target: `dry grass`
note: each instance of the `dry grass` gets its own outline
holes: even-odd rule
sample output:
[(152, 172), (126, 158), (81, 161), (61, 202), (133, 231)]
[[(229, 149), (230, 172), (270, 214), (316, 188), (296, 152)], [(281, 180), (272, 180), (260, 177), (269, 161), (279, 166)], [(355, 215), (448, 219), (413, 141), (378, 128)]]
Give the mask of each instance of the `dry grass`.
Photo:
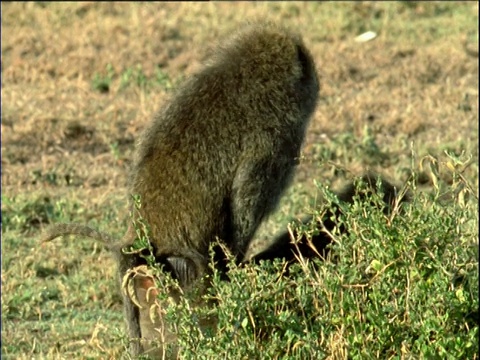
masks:
[[(122, 350), (117, 337), (110, 335), (114, 329), (122, 330), (119, 295), (97, 296), (102, 288), (106, 294), (115, 291), (108, 254), (99, 250), (92, 251), (90, 242), (58, 242), (55, 250), (37, 247), (35, 237), (49, 215), (34, 215), (49, 205), (59, 219), (92, 223), (120, 237), (126, 227), (126, 175), (137, 135), (161, 104), (170, 87), (154, 81), (159, 69), (173, 84), (194, 71), (198, 67), (212, 43), (247, 20), (268, 19), (280, 22), (301, 32), (316, 59), (321, 79), (321, 100), (309, 130), (304, 150), (305, 160), (301, 165), (294, 185), (280, 206), (279, 215), (271, 220), (259, 234), (259, 238), (268, 237), (285, 217), (293, 216), (315, 201), (313, 178), (337, 187), (348, 178), (369, 168), (380, 172), (399, 184), (406, 179), (412, 164), (412, 149), (420, 157), (429, 154), (442, 158), (444, 149), (460, 154), (463, 150), (478, 162), (478, 2), (456, 3), (388, 3), (366, 2), (344, 3), (275, 2), (265, 3), (2, 3), (2, 211), (7, 220), (2, 229), (2, 250), (8, 251), (2, 261), (2, 309), (11, 315), (2, 319), (2, 354), (16, 359), (40, 355), (53, 358), (83, 353), (94, 358), (115, 358)], [(32, 296), (44, 286), (35, 268), (41, 266), (59, 268), (59, 274), (68, 275), (59, 265), (72, 269), (80, 285), (61, 290), (62, 281), (53, 279), (56, 291), (63, 291), (64, 307), (52, 305), (49, 323), (38, 322), (45, 311), (42, 301), (19, 295), (22, 291)], [(379, 160), (357, 155), (350, 145), (337, 140), (340, 134), (350, 134), (355, 147), (370, 136), (383, 154)], [(122, 84), (122, 75), (139, 68), (151, 86), (145, 90), (132, 79)], [(107, 77), (109, 65), (114, 73), (108, 92), (101, 92), (93, 86), (96, 76)], [(379, 35), (370, 42), (356, 43), (354, 37), (368, 30), (376, 31)], [(91, 312), (91, 317), (77, 318), (81, 326), (70, 323), (69, 311)], [(22, 227), (14, 226), (12, 214), (22, 217), (26, 208), (31, 209)], [(479, 170), (475, 164), (466, 175), (476, 184)], [(333, 158), (323, 159), (325, 147), (335, 152)], [(102, 322), (100, 315), (107, 306), (109, 321)], [(15, 316), (12, 311), (12, 298), (17, 299)], [(70, 336), (71, 327), (83, 330)], [(91, 300), (100, 302), (93, 310)], [(59, 316), (65, 323), (55, 324)]]

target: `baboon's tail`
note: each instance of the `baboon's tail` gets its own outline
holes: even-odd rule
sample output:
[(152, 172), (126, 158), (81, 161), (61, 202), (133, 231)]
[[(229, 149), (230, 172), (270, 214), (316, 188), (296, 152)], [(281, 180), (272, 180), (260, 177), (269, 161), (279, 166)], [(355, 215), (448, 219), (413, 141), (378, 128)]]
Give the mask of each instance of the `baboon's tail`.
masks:
[(115, 239), (107, 234), (91, 228), (85, 225), (69, 223), (59, 223), (51, 226), (46, 229), (43, 233), (41, 237), (41, 242), (47, 242), (52, 240), (58, 237), (68, 235), (76, 235), (91, 238), (100, 241), (109, 248), (115, 244)]

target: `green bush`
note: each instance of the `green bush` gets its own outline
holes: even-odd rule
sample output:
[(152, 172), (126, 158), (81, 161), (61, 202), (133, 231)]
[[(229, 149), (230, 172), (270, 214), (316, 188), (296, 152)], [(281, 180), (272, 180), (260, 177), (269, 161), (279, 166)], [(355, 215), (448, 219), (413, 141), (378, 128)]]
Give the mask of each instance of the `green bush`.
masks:
[[(168, 310), (169, 321), (175, 324), (178, 332), (182, 358), (211, 359), (302, 359), (347, 358), (352, 359), (381, 358), (476, 359), (478, 351), (478, 277), (476, 203), (455, 201), (443, 202), (438, 195), (419, 192), (411, 182), (412, 200), (387, 216), (381, 210), (381, 198), (375, 195), (370, 203), (355, 201), (352, 205), (336, 204), (336, 198), (327, 189), (322, 188), (326, 201), (315, 212), (320, 216), (329, 206), (343, 206), (345, 211), (339, 221), (345, 225), (349, 232), (341, 234), (334, 230), (331, 257), (324, 262), (307, 260), (293, 266), (285, 274), (283, 261), (278, 261), (237, 267), (232, 263), (228, 282), (221, 281), (219, 274), (214, 273), (212, 280), (213, 285), (205, 298), (216, 306), (191, 310), (189, 299)], [(217, 332), (200, 331), (198, 327), (198, 319), (204, 316), (215, 316), (218, 320)], [(452, 186), (449, 191), (453, 195), (457, 190)]]

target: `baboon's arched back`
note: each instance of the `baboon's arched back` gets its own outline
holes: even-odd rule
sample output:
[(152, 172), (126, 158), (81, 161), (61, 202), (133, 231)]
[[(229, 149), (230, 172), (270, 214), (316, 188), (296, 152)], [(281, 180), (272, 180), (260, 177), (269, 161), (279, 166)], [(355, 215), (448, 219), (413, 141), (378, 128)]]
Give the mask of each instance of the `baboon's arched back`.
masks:
[[(244, 27), (228, 38), (220, 42), (202, 69), (187, 80), (163, 106), (140, 137), (131, 174), (129, 193), (140, 196), (141, 206), (138, 213), (150, 226), (150, 239), (157, 262), (164, 264), (185, 289), (195, 284), (207, 268), (209, 244), (218, 237), (226, 244), (238, 261), (242, 260), (253, 236), (261, 222), (276, 206), (281, 195), (291, 180), (304, 138), (307, 124), (315, 109), (318, 98), (319, 85), (314, 62), (300, 36), (273, 24), (253, 24)], [(160, 323), (146, 326), (142, 312), (150, 310), (139, 308), (125, 295), (126, 318), (131, 338), (152, 339), (155, 326), (162, 327)], [(141, 256), (123, 254), (120, 248), (132, 244), (137, 235), (131, 223), (123, 241), (113, 247), (119, 259), (120, 278), (132, 267), (145, 263)], [(142, 346), (135, 342), (131, 351), (135, 355), (142, 351)], [(224, 269), (223, 258), (220, 252), (218, 267)], [(144, 291), (141, 284), (149, 282), (138, 281), (138, 292)], [(54, 227), (49, 233), (49, 239), (56, 233)], [(95, 234), (88, 231), (80, 231), (84, 234)]]

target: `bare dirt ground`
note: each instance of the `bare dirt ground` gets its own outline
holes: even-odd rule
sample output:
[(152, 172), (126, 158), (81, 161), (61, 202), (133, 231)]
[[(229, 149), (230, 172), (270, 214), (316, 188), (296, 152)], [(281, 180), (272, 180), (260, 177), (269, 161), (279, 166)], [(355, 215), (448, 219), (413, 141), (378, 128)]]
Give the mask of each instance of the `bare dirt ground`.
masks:
[[(377, 171), (399, 184), (406, 180), (412, 167), (418, 169), (418, 160), (428, 153), (443, 160), (445, 149), (458, 155), (463, 152), (478, 161), (478, 2), (454, 3), (369, 2), (341, 3), (290, 2), (252, 3), (50, 3), (2, 3), (2, 123), (2, 211), (11, 221), (2, 227), (3, 238), (12, 223), (12, 201), (24, 204), (25, 226), (14, 229), (10, 236), (30, 250), (36, 248), (35, 239), (39, 231), (51, 218), (45, 206), (54, 206), (57, 220), (89, 222), (120, 237), (125, 229), (127, 173), (138, 134), (155, 113), (176, 83), (196, 70), (213, 44), (246, 20), (265, 19), (277, 21), (302, 33), (317, 63), (321, 84), (320, 103), (309, 128), (302, 161), (293, 186), (279, 210), (283, 222), (315, 201), (315, 180), (337, 187), (353, 175), (369, 169)], [(6, 284), (18, 275), (7, 271), (2, 262), (2, 288), (16, 291)], [(367, 42), (356, 42), (355, 37), (367, 31), (376, 31), (377, 37)], [(478, 168), (475, 164), (467, 175), (474, 184), (478, 183)], [(366, 143), (376, 146), (374, 153), (364, 151)], [(271, 229), (279, 228), (278, 219), (273, 219)]]

